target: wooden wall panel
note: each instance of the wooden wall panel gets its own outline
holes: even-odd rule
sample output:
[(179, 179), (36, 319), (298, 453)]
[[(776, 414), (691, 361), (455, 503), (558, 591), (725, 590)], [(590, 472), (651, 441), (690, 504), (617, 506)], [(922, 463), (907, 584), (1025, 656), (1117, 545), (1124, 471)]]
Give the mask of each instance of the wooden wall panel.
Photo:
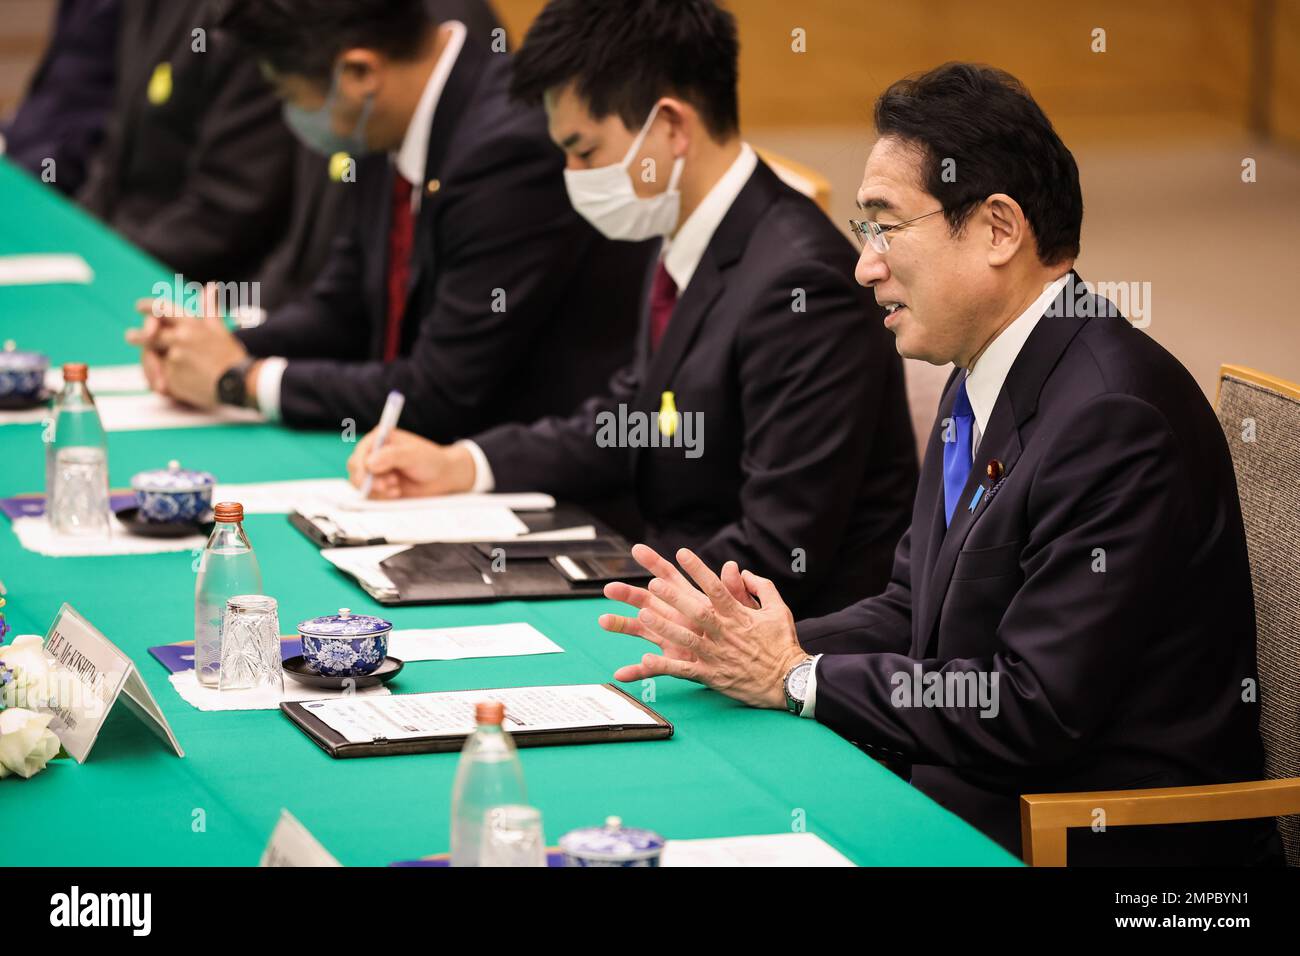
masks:
[[(1245, 127), (1249, 117), (1252, 17), (1257, 4), (1272, 5), (1270, 88), (1266, 115), (1273, 134), (1282, 143), (1300, 147), (1300, 0), (846, 0), (729, 0), (740, 24), (742, 44), (741, 81), (742, 118), (747, 128), (806, 126), (869, 126), (871, 103), (891, 80), (950, 59), (973, 59), (997, 65), (1021, 77), (1061, 128), (1086, 137), (1132, 138), (1148, 131), (1157, 136)], [(0, 34), (0, 116), (14, 107), (44, 43), (55, 0), (5, 0), (7, 25)], [(491, 0), (517, 44), (544, 0)], [(1097, 26), (1107, 30), (1107, 53), (1091, 53), (1091, 31)], [(791, 30), (806, 30), (807, 53), (791, 51)]]
[(17, 106), (28, 85), (30, 76), (46, 45), (48, 32), (53, 19), (55, 0), (2, 0), (3, 23), (0, 27), (0, 118), (8, 116)]
[[(1255, 0), (860, 0), (730, 0), (742, 33), (741, 89), (742, 120), (747, 127), (866, 125), (874, 98), (893, 79), (954, 59), (979, 60), (1007, 69), (1024, 81), (1054, 119), (1088, 121), (1085, 128), (1103, 135), (1111, 121), (1126, 136), (1150, 117), (1164, 136), (1184, 127), (1194, 131), (1203, 119), (1242, 128), (1249, 114), (1251, 18)], [(1300, 0), (1275, 0), (1289, 33), (1279, 30), (1278, 64), (1296, 99), (1300, 92)], [(539, 0), (493, 0), (516, 42), (542, 4)], [(805, 31), (807, 52), (792, 52), (790, 35), (796, 27)], [(1106, 30), (1106, 53), (1091, 52), (1093, 28)], [(1279, 109), (1289, 117), (1298, 113), (1279, 97)]]
[(1300, 0), (1277, 0), (1273, 21), (1272, 78), (1270, 86), (1270, 123), (1272, 134), (1281, 143), (1300, 149)]

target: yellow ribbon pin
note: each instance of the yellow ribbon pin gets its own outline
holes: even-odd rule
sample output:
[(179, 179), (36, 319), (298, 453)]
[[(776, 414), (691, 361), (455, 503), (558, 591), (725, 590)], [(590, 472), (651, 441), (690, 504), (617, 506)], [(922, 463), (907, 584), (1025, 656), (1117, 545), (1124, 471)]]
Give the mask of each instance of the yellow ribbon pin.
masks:
[(664, 391), (662, 395), (661, 406), (658, 416), (659, 430), (662, 435), (669, 437), (673, 436), (677, 429), (680, 417), (675, 404), (675, 397), (673, 391)]
[(341, 151), (333, 154), (329, 160), (329, 174), (332, 181), (338, 182), (343, 180), (344, 176), (348, 173), (350, 164), (352, 163), (352, 157), (346, 151)]
[(156, 106), (166, 103), (170, 98), (173, 89), (171, 64), (167, 62), (160, 62), (155, 67), (150, 78), (147, 89), (147, 97), (150, 103)]

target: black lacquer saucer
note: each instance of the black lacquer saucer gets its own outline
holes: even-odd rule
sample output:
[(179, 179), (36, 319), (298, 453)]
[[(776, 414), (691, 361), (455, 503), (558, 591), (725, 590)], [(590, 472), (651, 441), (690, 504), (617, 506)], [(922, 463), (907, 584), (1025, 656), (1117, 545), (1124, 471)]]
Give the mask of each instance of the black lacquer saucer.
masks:
[(335, 677), (318, 674), (308, 670), (303, 656), (299, 655), (283, 660), (283, 671), (295, 681), (302, 684), (323, 689), (344, 689), (347, 685), (359, 689), (371, 687), (386, 683), (397, 675), (403, 668), (404, 662), (397, 658), (387, 657), (377, 670), (369, 674), (346, 677)]

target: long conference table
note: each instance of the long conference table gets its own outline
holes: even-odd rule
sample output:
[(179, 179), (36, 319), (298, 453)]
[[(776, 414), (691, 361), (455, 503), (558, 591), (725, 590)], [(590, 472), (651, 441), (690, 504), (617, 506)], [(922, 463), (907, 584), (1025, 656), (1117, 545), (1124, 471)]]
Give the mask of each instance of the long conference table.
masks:
[[(283, 808), (290, 810), (344, 865), (383, 865), (444, 852), (449, 848), (449, 805), (457, 753), (334, 760), (277, 711), (199, 712), (180, 698), (147, 647), (192, 639), (195, 579), (190, 553), (55, 559), (24, 550), (6, 520), (0, 517), (0, 578), (8, 588), (7, 618), (14, 634), (45, 634), (63, 602), (70, 603), (133, 659), (186, 753), (179, 759), (121, 703), (113, 710), (85, 764), (63, 757), (27, 781), (13, 775), (0, 782), (0, 865), (255, 865)], [(753, 710), (689, 682), (660, 677), (652, 706), (676, 726), (675, 736), (665, 741), (534, 748), (521, 751), (530, 802), (541, 809), (548, 843), (573, 828), (597, 824), (611, 814), (677, 839), (811, 831), (859, 865), (1016, 865), (1015, 858), (822, 725), (781, 712)], [(385, 617), (402, 629), (527, 621), (564, 648), (564, 654), (408, 664), (391, 687), (397, 693), (524, 685), (607, 682), (616, 666), (636, 660), (650, 645), (598, 629), (595, 618), (616, 604), (596, 599), (385, 608), (327, 563), (283, 515), (253, 515), (244, 525), (258, 555), (266, 592), (279, 600), (281, 627), (344, 607)], [(95, 271), (92, 284), (0, 286), (0, 337), (49, 355), (53, 363), (121, 364), (136, 360), (122, 333), (136, 321), (131, 303), (171, 277), (169, 271), (33, 178), (0, 160), (0, 255), (77, 252)], [(133, 473), (174, 460), (213, 472), (222, 483), (341, 477), (351, 447), (336, 433), (308, 433), (267, 425), (236, 425), (109, 433), (110, 486), (126, 488)], [(43, 490), (44, 456), (38, 425), (0, 425), (0, 497)]]

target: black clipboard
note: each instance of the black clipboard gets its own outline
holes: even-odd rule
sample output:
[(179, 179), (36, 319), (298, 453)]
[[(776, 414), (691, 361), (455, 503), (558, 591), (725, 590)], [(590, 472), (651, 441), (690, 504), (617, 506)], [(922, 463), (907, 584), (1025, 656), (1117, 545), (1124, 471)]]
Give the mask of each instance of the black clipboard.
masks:
[[(556, 566), (556, 556), (572, 556), (579, 559), (595, 559), (627, 556), (631, 544), (616, 534), (591, 539), (564, 541), (517, 541), (450, 544), (438, 543), (414, 545), (380, 562), (380, 566), (396, 588), (396, 594), (374, 595), (384, 605), (463, 603), (487, 601), (601, 597), (603, 580), (573, 581)], [(621, 579), (633, 582), (648, 581), (650, 574), (642, 569)]]
[[(311, 713), (305, 705), (312, 701), (287, 701), (280, 704), (281, 711), (324, 751), (335, 759), (460, 751), (469, 734), (446, 735), (395, 740), (380, 737), (365, 743), (351, 742)], [(661, 715), (615, 685), (608, 683), (600, 685), (618, 694), (656, 720), (654, 725), (576, 727), (553, 730), (510, 730), (510, 735), (518, 748), (669, 739), (674, 733), (674, 726)], [(494, 688), (481, 688), (490, 692)]]

